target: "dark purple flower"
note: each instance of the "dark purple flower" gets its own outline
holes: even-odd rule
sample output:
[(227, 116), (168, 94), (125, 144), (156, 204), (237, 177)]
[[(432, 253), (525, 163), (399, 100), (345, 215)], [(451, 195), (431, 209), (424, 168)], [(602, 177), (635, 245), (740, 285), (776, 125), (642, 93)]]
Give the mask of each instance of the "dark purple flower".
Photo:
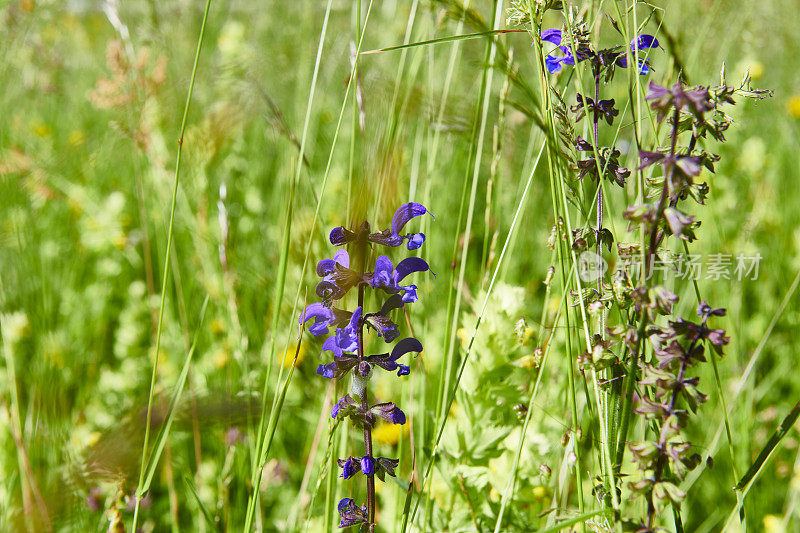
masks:
[(357, 402), (348, 394), (347, 394), (336, 402), (333, 406), (331, 412), (331, 417), (336, 418), (341, 412), (350, 410), (350, 408), (358, 407)]
[(354, 367), (360, 363), (357, 356), (353, 354), (344, 353), (340, 356), (334, 356), (334, 362), (326, 364), (319, 365), (316, 373), (329, 379), (339, 379), (344, 376)]
[(390, 459), (383, 457), (374, 458), (376, 462), (375, 475), (383, 482), (386, 474), (390, 476), (395, 477), (395, 470), (399, 464), (399, 459)]
[(711, 101), (707, 87), (698, 87), (686, 90), (680, 81), (670, 88), (663, 87), (651, 81), (648, 87), (649, 91), (645, 99), (650, 101), (650, 107), (657, 112), (657, 118), (660, 123), (674, 108), (681, 109), (685, 108), (699, 119), (703, 119), (703, 113), (714, 109), (714, 105)]
[(391, 228), (375, 233), (369, 233), (369, 225), (365, 223), (357, 233), (342, 227), (334, 228), (330, 234), (330, 242), (335, 245), (343, 245), (363, 239), (374, 243), (392, 247), (396, 247), (407, 241), (407, 250), (419, 249), (424, 242), (426, 236), (422, 233), (416, 233), (400, 234), (404, 227), (410, 220), (418, 216), (428, 213), (435, 219), (434, 215), (421, 204), (413, 202), (409, 202), (400, 206), (393, 215)]
[(334, 335), (325, 340), (322, 347), (323, 352), (327, 350), (332, 352), (337, 356), (342, 356), (343, 353), (353, 353), (357, 351), (358, 347), (358, 335), (359, 321), (361, 320), (362, 308), (358, 307), (351, 315), (349, 323), (346, 327), (337, 329)]
[(406, 421), (406, 416), (404, 412), (396, 406), (396, 404), (392, 402), (387, 402), (389, 403), (375, 404), (370, 411), (391, 423), (403, 425)]
[(346, 322), (351, 315), (349, 311), (343, 311), (317, 302), (308, 305), (301, 314), (299, 321), (301, 325), (313, 318), (315, 322), (307, 329), (314, 336), (328, 335), (330, 326), (337, 326)]
[(409, 352), (421, 352), (423, 348), (421, 343), (416, 339), (412, 337), (408, 337), (398, 342), (393, 349), (391, 354), (388, 353), (372, 355), (366, 358), (367, 363), (379, 366), (385, 370), (390, 371), (397, 370), (397, 376), (409, 375), (410, 371), (409, 366), (398, 364), (397, 359)]
[(412, 257), (402, 260), (395, 268), (389, 258), (385, 256), (380, 256), (376, 259), (375, 268), (372, 278), (369, 281), (370, 286), (374, 288), (380, 288), (391, 294), (397, 293), (402, 291), (402, 301), (405, 303), (412, 303), (417, 300), (416, 285), (412, 285), (403, 286), (398, 284), (410, 273), (429, 271), (429, 266), (425, 261), (417, 257)]
[(348, 479), (353, 476), (361, 470), (361, 462), (354, 457), (350, 457), (345, 460), (341, 460), (341, 459), (337, 461), (339, 465), (342, 469), (342, 473), (340, 477), (344, 479)]
[(706, 301), (701, 301), (698, 307), (697, 312), (698, 316), (716, 316), (721, 317), (726, 315), (726, 309), (722, 308), (715, 309), (710, 306)]
[(654, 36), (646, 34), (643, 34), (638, 36), (631, 41), (629, 45), (632, 51), (660, 47), (658, 40)]
[[(658, 40), (653, 35), (642, 34), (633, 39), (629, 44), (632, 55), (635, 55), (637, 50), (641, 51), (641, 50), (660, 47)], [(649, 58), (642, 59), (640, 56), (639, 63), (639, 74), (644, 75), (650, 73)], [(616, 65), (624, 68), (628, 68), (628, 62), (627, 55), (623, 53), (618, 55), (615, 61)]]
[(361, 470), (365, 475), (373, 475), (375, 471), (375, 462), (373, 458), (366, 455), (362, 457), (360, 462)]
[[(649, 74), (650, 70), (649, 63), (649, 58), (639, 59), (639, 66), (638, 73), (641, 75), (645, 75)], [(621, 54), (616, 58), (615, 63), (616, 65), (622, 68), (628, 68), (628, 60), (626, 54)]]
[(338, 505), (338, 512), (339, 510), (341, 520), (339, 526), (340, 528), (344, 528), (368, 522), (367, 506), (358, 507), (352, 498), (343, 498)]
[(335, 253), (333, 259), (324, 259), (318, 263), (316, 271), (323, 279), (317, 286), (315, 293), (327, 303), (340, 299), (353, 287), (357, 285), (362, 278), (359, 273), (349, 268), (350, 261), (349, 256), (346, 250), (340, 250)]

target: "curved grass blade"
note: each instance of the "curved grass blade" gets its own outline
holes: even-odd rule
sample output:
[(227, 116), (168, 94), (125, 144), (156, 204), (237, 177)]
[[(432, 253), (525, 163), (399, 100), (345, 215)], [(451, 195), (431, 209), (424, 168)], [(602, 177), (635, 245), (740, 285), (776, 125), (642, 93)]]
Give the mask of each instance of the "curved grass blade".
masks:
[(800, 402), (798, 402), (784, 419), (778, 428), (765, 445), (754, 462), (742, 477), (734, 488), (738, 492), (744, 489), (744, 495), (748, 492), (750, 487), (755, 481), (767, 461), (778, 445), (790, 430), (800, 416)]
[(584, 524), (589, 519), (595, 516), (602, 514), (607, 511), (604, 508), (599, 510), (585, 513), (564, 521), (545, 529), (539, 531), (538, 533), (555, 533), (577, 524)]
[(500, 29), (496, 30), (443, 37), (422, 41), (370, 50), (361, 52), (361, 55), (366, 55), (399, 50), (421, 46), (433, 45), (456, 41), (472, 39), (501, 34), (527, 32), (527, 30), (519, 29)]

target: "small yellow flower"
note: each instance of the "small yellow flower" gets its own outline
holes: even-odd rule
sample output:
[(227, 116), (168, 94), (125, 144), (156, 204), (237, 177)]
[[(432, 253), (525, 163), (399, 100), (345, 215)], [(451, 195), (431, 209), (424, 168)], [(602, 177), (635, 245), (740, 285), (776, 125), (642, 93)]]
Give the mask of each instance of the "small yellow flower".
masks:
[(213, 359), (213, 364), (215, 368), (219, 370), (227, 365), (230, 359), (229, 351), (219, 348), (215, 353)]
[(764, 73), (764, 66), (759, 60), (754, 60), (749, 63), (750, 76), (754, 81), (762, 77)]
[(535, 500), (540, 501), (549, 500), (552, 496), (552, 491), (549, 487), (543, 486), (534, 486), (532, 489), (532, 495)]
[(800, 119), (800, 94), (796, 94), (789, 98), (786, 105), (787, 110), (790, 116), (795, 119)]
[(216, 335), (222, 335), (225, 331), (225, 323), (219, 318), (214, 318), (211, 322), (209, 326), (212, 332)]
[(39, 137), (43, 138), (47, 138), (52, 136), (52, 128), (48, 125), (40, 120), (33, 120), (30, 127), (33, 133)]
[(780, 517), (773, 515), (767, 515), (763, 517), (764, 531), (767, 533), (776, 533), (779, 531), (784, 531), (782, 522)]
[(400, 438), (409, 434), (409, 425), (407, 424), (402, 425), (398, 424), (380, 423), (373, 431), (373, 438), (378, 443), (388, 445), (395, 445), (399, 442)]
[(78, 146), (82, 145), (85, 141), (85, 135), (82, 131), (78, 130), (74, 130), (69, 133), (68, 137), (68, 141), (71, 146)]
[[(282, 361), (282, 367), (285, 369), (289, 369), (292, 365), (296, 350), (298, 345), (294, 344), (289, 346), (283, 354)], [(304, 358), (306, 353), (306, 346), (302, 343), (299, 350), (297, 353), (297, 361), (296, 366), (300, 365)]]

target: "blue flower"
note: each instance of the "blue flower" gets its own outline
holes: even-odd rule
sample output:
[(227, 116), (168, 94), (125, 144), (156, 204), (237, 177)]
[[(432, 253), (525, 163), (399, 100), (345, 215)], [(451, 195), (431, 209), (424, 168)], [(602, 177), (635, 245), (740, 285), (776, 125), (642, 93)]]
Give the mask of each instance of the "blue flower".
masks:
[(354, 353), (358, 350), (358, 329), (362, 314), (362, 308), (358, 307), (352, 314), (348, 325), (343, 328), (337, 328), (334, 335), (325, 340), (322, 347), (323, 351), (327, 350), (332, 352), (337, 356), (341, 357), (345, 352)]
[(339, 510), (341, 520), (339, 526), (340, 528), (344, 528), (368, 522), (367, 508), (364, 506), (358, 507), (352, 498), (343, 498), (338, 505), (338, 512)]
[(417, 301), (416, 285), (411, 285), (403, 286), (398, 284), (410, 273), (429, 271), (429, 266), (425, 261), (416, 257), (407, 258), (401, 261), (395, 268), (389, 258), (385, 256), (380, 256), (376, 259), (375, 268), (372, 278), (369, 281), (370, 286), (374, 288), (380, 288), (391, 294), (402, 292), (402, 301), (405, 303), (412, 303)]
[[(555, 29), (547, 29), (541, 32), (541, 41), (549, 42), (557, 46), (557, 49), (563, 54), (561, 57), (554, 55), (555, 50), (545, 56), (545, 63), (547, 70), (551, 73), (558, 73), (562, 68), (562, 64), (571, 66), (575, 65), (575, 58), (569, 46), (567, 45), (561, 45), (562, 41), (562, 31)], [(578, 60), (582, 61), (590, 57), (588, 53), (579, 49), (578, 52)]]
[(335, 362), (331, 363), (318, 365), (317, 374), (329, 379), (333, 379), (336, 375), (336, 363)]
[(562, 31), (557, 29), (550, 28), (542, 31), (541, 36), (541, 41), (549, 42), (557, 46), (561, 44), (562, 36)]
[(350, 289), (358, 284), (361, 279), (361, 275), (355, 271), (349, 268), (350, 262), (349, 255), (346, 250), (339, 250), (334, 255), (333, 259), (325, 259), (319, 262), (316, 269), (317, 274), (323, 278), (321, 282), (317, 285), (316, 294), (326, 302), (341, 299)]
[(347, 479), (353, 476), (361, 470), (361, 464), (358, 460), (353, 457), (351, 457), (346, 460), (338, 460), (339, 465), (342, 469), (342, 473), (340, 477)]
[(366, 455), (361, 458), (360, 467), (361, 465), (361, 471), (366, 475), (373, 475), (375, 471), (375, 462), (373, 458), (367, 455)]
[(363, 239), (374, 243), (392, 247), (396, 247), (407, 241), (407, 250), (419, 249), (424, 242), (425, 236), (422, 232), (416, 233), (400, 234), (404, 227), (410, 220), (418, 216), (428, 213), (435, 219), (434, 215), (421, 204), (413, 202), (409, 202), (400, 206), (393, 215), (391, 228), (375, 233), (369, 233), (369, 225), (365, 223), (356, 233), (343, 227), (334, 228), (331, 232), (329, 238), (331, 243), (335, 245), (343, 245)]
[[(641, 51), (641, 50), (661, 47), (658, 41), (654, 36), (646, 34), (642, 34), (633, 39), (629, 44), (632, 53), (634, 56), (637, 50)], [(650, 71), (649, 62), (649, 58), (639, 59), (639, 75), (647, 75)], [(615, 63), (618, 67), (627, 68), (628, 66), (628, 62), (627, 55), (623, 53), (616, 58)]]
[(328, 335), (330, 326), (337, 326), (346, 322), (352, 313), (327, 306), (321, 303), (312, 303), (307, 306), (300, 316), (299, 323), (302, 325), (313, 318), (315, 323), (308, 327), (308, 331), (315, 336)]
[[(545, 66), (550, 73), (556, 73), (562, 70), (563, 65), (572, 66), (576, 64), (576, 60), (568, 43), (562, 45), (563, 36), (561, 30), (547, 29), (541, 33), (541, 40), (554, 44), (557, 48), (545, 56)], [(643, 34), (634, 38), (629, 44), (632, 51), (660, 47), (658, 40), (652, 35)], [(596, 58), (598, 54), (603, 55), (603, 50), (597, 54), (589, 49), (576, 43), (577, 51), (577, 63), (590, 58)], [(614, 61), (616, 65), (624, 68), (628, 67), (627, 57), (624, 53), (618, 55)], [(640, 60), (639, 67), (639, 73), (646, 76), (650, 71), (648, 60)], [(556, 50), (562, 52), (560, 56), (555, 55)]]
[(372, 365), (376, 365), (388, 371), (392, 371), (397, 370), (397, 376), (409, 375), (411, 367), (397, 363), (397, 359), (410, 352), (421, 352), (423, 349), (422, 344), (416, 339), (412, 337), (408, 337), (398, 342), (394, 347), (391, 353), (371, 355), (365, 360)]
[(335, 419), (343, 411), (345, 411), (345, 414), (349, 413), (352, 408), (358, 408), (359, 406), (357, 402), (348, 394), (338, 400), (333, 406), (331, 412), (331, 417)]
[(398, 424), (403, 425), (406, 421), (406, 414), (392, 402), (384, 403), (373, 405), (370, 411), (393, 424)]

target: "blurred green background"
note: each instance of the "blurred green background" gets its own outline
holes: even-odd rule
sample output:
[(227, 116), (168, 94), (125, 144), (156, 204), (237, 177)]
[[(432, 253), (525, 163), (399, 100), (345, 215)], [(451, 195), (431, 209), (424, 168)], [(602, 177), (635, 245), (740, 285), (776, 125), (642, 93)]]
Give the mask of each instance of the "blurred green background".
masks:
[[(365, 21), (368, 2), (332, 2), (293, 213), (285, 293), (278, 309), (272, 305), (285, 221), (326, 2), (264, 2), (212, 1), (184, 143), (154, 414), (155, 423), (162, 423), (188, 347), (197, 333), (197, 348), (171, 437), (141, 516), (146, 530), (213, 530), (203, 511), (224, 530), (241, 528), (249, 487), (250, 455), (272, 341), (275, 366), (267, 390), (274, 395), (278, 370), (291, 366), (296, 330), (295, 293), (313, 300), (315, 262), (333, 253), (325, 238), (330, 228), (364, 216), (383, 228), (399, 203), (422, 201), (437, 217), (423, 223), (428, 238), (422, 254), (438, 277), (419, 277), (420, 301), (409, 311), (415, 332), (426, 346), (407, 382), (379, 381), (376, 394), (397, 401), (418, 423), (377, 428), (380, 449), (401, 457), (400, 477), (409, 482), (413, 453), (428, 454), (448, 334), (446, 306), (452, 267), (457, 274), (462, 247), (469, 246), (457, 339), (466, 342), (542, 138), (521, 108), (537, 106), (497, 68), (493, 78), (471, 239), (459, 238), (458, 217), (464, 181), (472, 178), (471, 142), (483, 71), (485, 40), (477, 39), (362, 56), (359, 65), (360, 111), (348, 100), (324, 191), (322, 185), (351, 68), (351, 42)], [(55, 530), (106, 530), (110, 509), (130, 524), (130, 499), (138, 474), (161, 287), (178, 133), (205, 3), (182, 0), (124, 2), (19, 0), (0, 7), (2, 46), (0, 109), (0, 300), (3, 358), (0, 373), (0, 530), (47, 527), (29, 516), (44, 511)], [(707, 148), (721, 153), (708, 204), (696, 213), (703, 221), (692, 253), (761, 254), (758, 280), (700, 280), (703, 297), (730, 314), (721, 322), (733, 339), (719, 368), (732, 419), (738, 472), (744, 471), (800, 396), (796, 334), (800, 320), (792, 283), (800, 268), (800, 196), (796, 193), (800, 153), (800, 75), (794, 51), (800, 48), (796, 1), (661, 1), (663, 26), (651, 20), (647, 28), (661, 39), (670, 34), (691, 82), (717, 84), (722, 62), (734, 83), (749, 69), (755, 86), (775, 90), (773, 99), (738, 103), (726, 145)], [(514, 405), (526, 402), (534, 373), (524, 360), (540, 340), (553, 219), (548, 178), (542, 166), (537, 174), (488, 310), (444, 440), (446, 453), (433, 484), (434, 505), (424, 511), (430, 531), (490, 529), (520, 430)], [(323, 530), (326, 481), (318, 482), (328, 440), (328, 383), (315, 374), (320, 342), (302, 345), (262, 483), (259, 527), (268, 531)], [(542, 527), (556, 481), (539, 478), (538, 465), (548, 463), (557, 477), (561, 436), (568, 427), (562, 366), (552, 367), (538, 395), (508, 528)], [(690, 531), (718, 531), (735, 505), (726, 439), (713, 440), (722, 411), (707, 368), (700, 381), (712, 398), (689, 428), (695, 445), (716, 458), (692, 486), (683, 521)], [(361, 49), (365, 50), (480, 30), (477, 19), (461, 24), (451, 2), (384, 1), (372, 4)], [(800, 529), (800, 453), (796, 427), (784, 440), (746, 499), (747, 522), (755, 532)], [(503, 35), (519, 77), (538, 87), (537, 64), (526, 33)], [(390, 482), (379, 493), (386, 531), (398, 530), (405, 492)], [(608, 220), (621, 235), (626, 224), (620, 215), (634, 193), (614, 191)], [(654, 81), (672, 84), (675, 75), (665, 50), (653, 54)], [(536, 334), (528, 343), (515, 343), (514, 324), (523, 316)], [(490, 20), (493, 3), (475, 0), (470, 6), (483, 21)], [(752, 373), (736, 397), (738, 381), (763, 338)], [(358, 436), (339, 429), (338, 446), (358, 446)], [(694, 308), (690, 285), (682, 288), (681, 313)], [(628, 96), (621, 82), (608, 89), (620, 102)], [(566, 357), (562, 342), (553, 348), (553, 366)], [(301, 271), (308, 243), (312, 268)], [(601, 37), (615, 43), (616, 35), (606, 27)], [(199, 312), (206, 296), (209, 304), (202, 325)], [(319, 221), (312, 227), (317, 199), (321, 199)]]

